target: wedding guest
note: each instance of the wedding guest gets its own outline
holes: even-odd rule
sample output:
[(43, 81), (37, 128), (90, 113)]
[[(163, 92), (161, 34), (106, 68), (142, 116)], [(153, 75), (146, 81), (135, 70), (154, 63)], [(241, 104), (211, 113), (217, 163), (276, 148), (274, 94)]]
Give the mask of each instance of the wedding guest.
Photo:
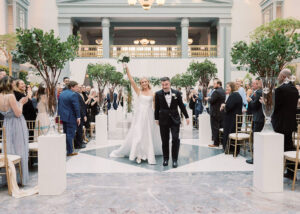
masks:
[(17, 80), (16, 83), (16, 87), (14, 93), (17, 101), (24, 97), (29, 100), (28, 101), (23, 107), (23, 113), (25, 120), (36, 120), (36, 112), (33, 105), (32, 100), (32, 93), (31, 88), (28, 88), (27, 94), (26, 91), (26, 86), (23, 80)]
[(35, 110), (37, 113), (37, 103), (38, 105), (37, 96), (37, 91), (33, 91), (32, 94), (32, 103)]
[[(47, 112), (47, 108), (48, 100), (45, 86), (42, 84), (40, 84), (40, 85), (37, 92), (37, 103), (38, 101), (37, 108), (38, 112), (37, 116), (36, 121), (39, 121), (40, 130), (40, 134), (44, 135), (47, 134), (48, 131), (50, 127), (50, 121)], [(36, 129), (38, 128), (37, 125), (38, 125), (36, 122)]]
[(0, 80), (6, 76), (7, 75), (5, 71), (0, 71)]
[(86, 106), (83, 95), (82, 94), (82, 86), (78, 86), (75, 92), (78, 98), (79, 105), (80, 109), (80, 114), (81, 122), (79, 126), (77, 128), (75, 137), (74, 142), (74, 147), (77, 149), (81, 149), (86, 147), (83, 142), (83, 126), (86, 121), (87, 121), (86, 111)]
[[(224, 129), (223, 138), (223, 148), (225, 152), (227, 144), (229, 134), (235, 132), (236, 130), (236, 115), (240, 115), (242, 114), (242, 110), (243, 102), (242, 98), (237, 90), (236, 84), (233, 82), (228, 82), (226, 86), (226, 94), (228, 94), (229, 95), (227, 100), (225, 104), (223, 103), (220, 110), (225, 112), (224, 113), (224, 121), (223, 125)], [(240, 149), (238, 145), (237, 152), (237, 156), (239, 153)]]
[(193, 98), (195, 101), (195, 118), (197, 122), (198, 120), (198, 118), (201, 113), (202, 115), (203, 109), (203, 105), (202, 103), (203, 97), (201, 89), (201, 87), (199, 87), (198, 90), (195, 90), (195, 96), (194, 94)]
[(247, 110), (246, 114), (249, 115), (253, 114), (252, 113), (252, 110), (250, 105), (249, 104), (250, 101), (254, 99), (253, 98), (254, 94), (257, 89), (257, 83), (256, 81), (252, 81), (251, 88), (252, 89), (248, 89), (246, 94), (246, 98), (248, 103), (246, 108)]
[[(214, 91), (214, 90), (213, 86), (209, 86), (207, 90), (207, 97), (210, 98), (212, 94)], [(207, 106), (207, 112), (210, 113), (210, 104), (208, 101)], [(204, 92), (203, 93), (204, 95)]]
[(75, 152), (73, 150), (73, 142), (72, 142), (75, 136), (75, 133), (77, 129), (81, 122), (80, 109), (78, 98), (78, 97), (75, 92), (76, 91), (78, 90), (78, 83), (74, 81), (70, 81), (68, 85), (68, 89), (65, 90), (60, 94), (58, 102), (58, 113), (60, 117), (63, 122), (63, 127), (64, 133), (66, 133), (67, 155), (68, 156), (73, 156), (79, 154)]
[(69, 77), (64, 77), (63, 80), (63, 86), (64, 86), (63, 90), (67, 90), (68, 89), (68, 85), (70, 81)]
[(297, 114), (300, 114), (300, 84), (298, 84), (300, 83), (296, 84), (296, 87), (298, 91), (299, 95), (298, 103), (297, 108)]
[(219, 129), (222, 128), (223, 116), (223, 115), (220, 110), (221, 104), (225, 103), (225, 92), (223, 88), (222, 87), (222, 82), (218, 79), (214, 79), (214, 83), (213, 84), (214, 90), (210, 97), (205, 98), (210, 104), (210, 120), (211, 124), (212, 136), (213, 144), (209, 145), (209, 147), (219, 147)]
[(88, 100), (86, 101), (88, 113), (88, 121), (93, 122), (95, 122), (95, 117), (98, 113), (98, 101), (99, 101), (96, 90), (94, 89), (92, 89), (89, 96)]
[[(247, 96), (248, 106), (248, 110), (250, 107), (251, 111), (251, 114), (253, 114), (253, 129), (252, 127), (253, 132), (261, 132), (264, 126), (265, 117), (263, 113), (262, 106), (262, 105), (260, 102), (260, 100), (262, 96), (262, 82), (258, 77), (254, 82), (253, 80), (252, 88), (254, 92), (252, 96), (248, 97)], [(253, 164), (253, 158), (246, 160), (247, 163), (252, 164)]]
[[(0, 71), (0, 80), (6, 76), (6, 72), (4, 71)], [(0, 113), (0, 119), (1, 121), (4, 120), (4, 116)]]
[(82, 85), (82, 93), (81, 94), (83, 95), (85, 103), (88, 99), (88, 94), (86, 90), (86, 86)]
[(243, 102), (243, 109), (244, 111), (247, 104), (248, 104), (247, 99), (246, 92), (244, 88), (242, 87), (243, 83), (242, 79), (236, 79), (236, 85), (238, 92), (242, 98)]
[(89, 95), (91, 91), (91, 86), (87, 85), (89, 86), (86, 86), (86, 94)]
[[(292, 137), (292, 133), (297, 130), (296, 116), (297, 106), (299, 95), (298, 91), (294, 85), (290, 80), (291, 75), (291, 71), (288, 69), (283, 69), (280, 73), (278, 77), (278, 83), (281, 85), (275, 89), (275, 102), (274, 111), (272, 115), (272, 123), (274, 131), (280, 133), (284, 135), (284, 151), (290, 151), (294, 150), (293, 142)], [(293, 171), (288, 170), (284, 177), (293, 178)]]
[(22, 173), (22, 184), (27, 185), (29, 180), (28, 161), (28, 155), (29, 151), (28, 144), (29, 139), (28, 136), (28, 129), (22, 111), (24, 104), (28, 102), (28, 98), (24, 97), (17, 101), (13, 93), (13, 79), (7, 76), (0, 79), (0, 111), (4, 116), (4, 120), (3, 125), (6, 129), (7, 153), (13, 155), (18, 155), (21, 157)]
[[(111, 109), (111, 105), (115, 111), (116, 109), (117, 111), (118, 106), (117, 101), (118, 95), (115, 93), (113, 88), (111, 88), (110, 87), (109, 92), (107, 95), (107, 109), (109, 110)], [(111, 104), (112, 101), (112, 106)]]

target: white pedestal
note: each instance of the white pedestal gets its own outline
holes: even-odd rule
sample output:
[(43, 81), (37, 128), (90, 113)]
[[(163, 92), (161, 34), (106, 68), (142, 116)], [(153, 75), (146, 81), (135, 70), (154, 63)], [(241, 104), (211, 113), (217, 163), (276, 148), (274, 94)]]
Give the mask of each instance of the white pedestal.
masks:
[(103, 114), (104, 115), (97, 115), (96, 118), (96, 123), (95, 127), (96, 135), (96, 144), (99, 145), (103, 145), (108, 143), (108, 139), (107, 122), (107, 115)]
[(276, 133), (254, 133), (254, 163), (253, 182), (253, 186), (257, 189), (262, 192), (283, 192), (283, 167), (284, 145), (284, 135)]
[(108, 112), (108, 116), (109, 124), (108, 122), (109, 126), (109, 129), (112, 130), (116, 129), (117, 125), (117, 111), (113, 109), (110, 109)]
[(38, 137), (38, 186), (40, 195), (57, 195), (61, 194), (65, 191), (67, 178), (66, 177), (66, 137), (64, 133), (59, 135), (47, 136), (42, 136)]
[(205, 144), (207, 145), (211, 143), (212, 141), (212, 134), (211, 130), (210, 115), (207, 113), (199, 115), (198, 119), (199, 127), (199, 140), (200, 144)]

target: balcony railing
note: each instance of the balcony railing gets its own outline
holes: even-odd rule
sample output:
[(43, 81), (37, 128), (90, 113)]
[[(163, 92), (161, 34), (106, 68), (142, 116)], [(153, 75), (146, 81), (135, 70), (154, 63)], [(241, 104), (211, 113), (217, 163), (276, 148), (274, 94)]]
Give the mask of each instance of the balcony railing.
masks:
[(176, 58), (181, 57), (181, 50), (180, 46), (176, 46), (166, 45), (162, 46), (156, 45), (144, 45), (146, 46), (138, 45), (127, 46), (125, 45), (120, 45), (116, 46), (111, 46), (111, 51), (110, 55), (114, 58), (119, 56), (121, 54), (126, 54), (133, 58)]
[(79, 57), (99, 57), (99, 58), (103, 57), (103, 47), (99, 45), (80, 45), (78, 53)]
[[(133, 58), (181, 58), (181, 46), (163, 45), (144, 45), (146, 46), (138, 45), (111, 45), (110, 48), (110, 57), (117, 58), (121, 54), (126, 54)], [(189, 57), (217, 57), (217, 46), (213, 45), (190, 45), (188, 51)], [(78, 52), (79, 57), (99, 57), (99, 58), (103, 57), (103, 47), (100, 45), (81, 45)]]
[(217, 46), (215, 45), (190, 45), (189, 48), (189, 57), (216, 57), (217, 55)]

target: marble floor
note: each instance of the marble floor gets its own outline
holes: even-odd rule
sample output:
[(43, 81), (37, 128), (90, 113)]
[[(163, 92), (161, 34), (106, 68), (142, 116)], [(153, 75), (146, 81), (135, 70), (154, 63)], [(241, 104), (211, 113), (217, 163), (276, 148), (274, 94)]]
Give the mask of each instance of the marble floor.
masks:
[[(179, 168), (161, 167), (162, 157), (157, 155), (157, 165), (149, 165), (145, 162), (138, 164), (125, 158), (109, 158), (109, 153), (120, 145), (128, 129), (121, 127), (109, 132), (109, 141), (108, 145), (97, 146), (96, 142), (92, 140), (87, 144), (87, 148), (80, 150), (78, 155), (67, 159), (67, 189), (61, 196), (41, 196), (37, 195), (19, 199), (8, 196), (6, 187), (0, 187), (0, 214), (29, 214), (33, 213), (44, 214), (58, 213), (75, 214), (87, 213), (114, 214), (146, 214), (150, 213), (158, 214), (229, 213), (259, 213), (263, 214), (288, 213), (300, 213), (300, 181), (297, 182), (295, 191), (291, 191), (291, 180), (284, 179), (284, 193), (267, 194), (259, 192), (252, 188), (253, 166), (244, 162), (249, 156), (248, 152), (233, 159), (232, 155), (223, 155), (221, 148), (208, 148), (209, 142), (199, 142), (197, 130), (185, 127), (181, 132), (181, 143), (179, 163)], [(25, 188), (34, 187), (37, 183), (37, 166), (30, 170), (31, 184)]]

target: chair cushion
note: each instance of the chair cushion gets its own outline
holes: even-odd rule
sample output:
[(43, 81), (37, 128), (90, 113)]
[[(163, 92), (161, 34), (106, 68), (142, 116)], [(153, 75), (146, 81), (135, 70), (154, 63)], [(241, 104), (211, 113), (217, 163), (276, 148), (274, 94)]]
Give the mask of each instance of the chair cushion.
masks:
[[(14, 162), (21, 159), (21, 157), (17, 155), (7, 155), (7, 156), (10, 161)], [(4, 159), (4, 155), (2, 154), (0, 154), (0, 159)], [(1, 167), (5, 166), (3, 165), (4, 166), (0, 166)]]
[(38, 151), (38, 143), (29, 143), (29, 151)]
[(230, 135), (229, 133), (229, 138), (234, 139), (238, 138), (236, 139), (238, 140), (242, 140), (251, 138), (250, 137), (250, 135), (245, 133), (238, 133), (236, 136), (236, 133), (231, 133)]
[[(284, 156), (286, 156), (290, 158), (294, 158), (295, 160), (296, 156), (296, 151), (286, 151), (288, 152), (284, 152)], [(300, 152), (299, 155), (298, 159), (300, 160)]]

